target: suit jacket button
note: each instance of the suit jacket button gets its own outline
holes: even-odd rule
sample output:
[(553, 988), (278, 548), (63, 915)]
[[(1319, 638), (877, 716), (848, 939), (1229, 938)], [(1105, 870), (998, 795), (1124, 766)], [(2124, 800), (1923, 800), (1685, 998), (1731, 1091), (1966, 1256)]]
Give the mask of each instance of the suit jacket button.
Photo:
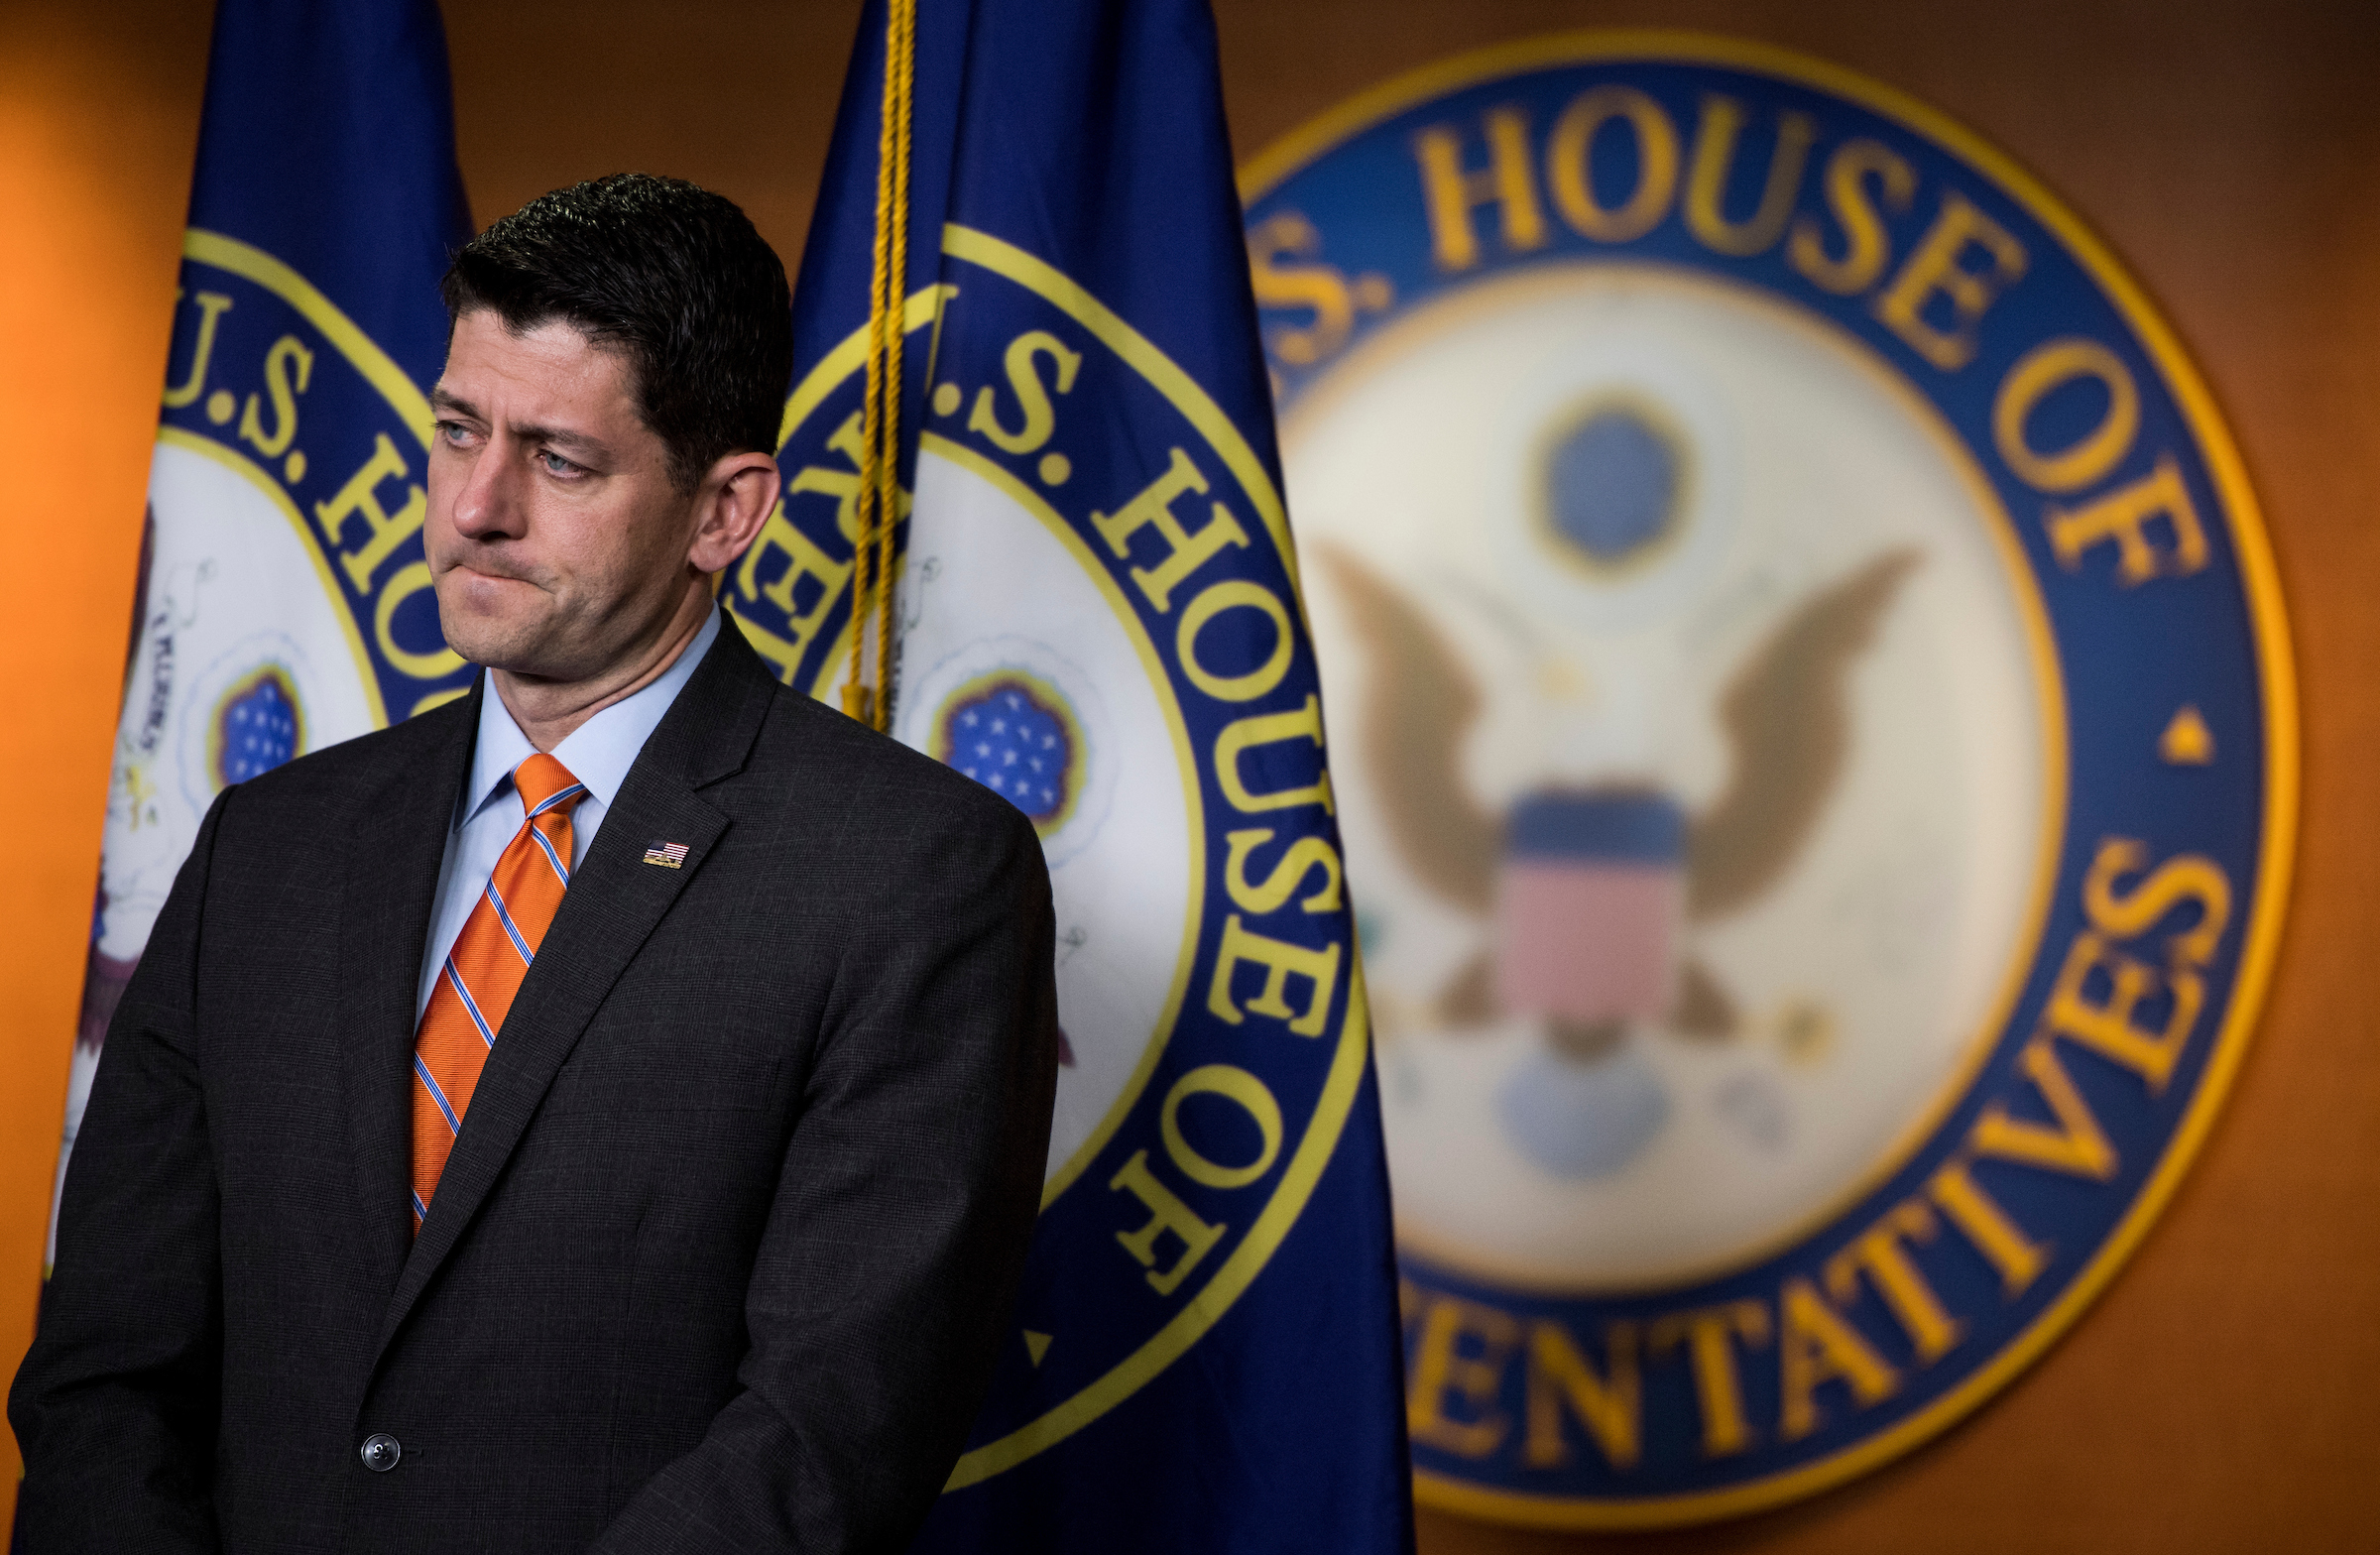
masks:
[(397, 1467), (402, 1455), (402, 1447), (396, 1438), (385, 1433), (378, 1433), (369, 1437), (362, 1445), (360, 1453), (363, 1464), (373, 1472), (384, 1473)]

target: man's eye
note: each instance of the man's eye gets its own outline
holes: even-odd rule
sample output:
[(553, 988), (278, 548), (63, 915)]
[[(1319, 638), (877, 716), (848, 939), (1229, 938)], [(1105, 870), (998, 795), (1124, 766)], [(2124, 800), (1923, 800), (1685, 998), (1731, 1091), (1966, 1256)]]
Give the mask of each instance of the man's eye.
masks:
[(439, 436), (449, 444), (460, 445), (469, 438), (469, 429), (459, 422), (448, 420), (441, 420), (435, 423)]
[(582, 467), (548, 450), (539, 450), (536, 456), (550, 474), (560, 477), (570, 477), (584, 472)]

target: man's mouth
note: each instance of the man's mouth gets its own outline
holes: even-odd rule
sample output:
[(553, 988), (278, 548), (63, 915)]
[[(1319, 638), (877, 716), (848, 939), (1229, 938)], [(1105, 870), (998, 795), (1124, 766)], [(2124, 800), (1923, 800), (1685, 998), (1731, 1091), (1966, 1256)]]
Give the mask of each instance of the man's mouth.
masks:
[(512, 581), (538, 586), (536, 579), (482, 560), (456, 560), (449, 564), (448, 570), (464, 574), (472, 580), (491, 581)]

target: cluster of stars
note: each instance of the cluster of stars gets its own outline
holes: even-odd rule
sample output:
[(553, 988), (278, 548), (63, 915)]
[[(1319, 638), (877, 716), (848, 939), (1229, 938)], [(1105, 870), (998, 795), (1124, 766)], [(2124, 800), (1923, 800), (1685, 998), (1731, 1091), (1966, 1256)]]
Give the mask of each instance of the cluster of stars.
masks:
[(945, 734), (950, 766), (1001, 794), (1031, 818), (1041, 822), (1060, 813), (1067, 801), (1067, 776), (1074, 753), (1072, 735), (1065, 717), (1022, 684), (1006, 679), (952, 705), (946, 712)]
[(217, 780), (226, 785), (250, 779), (292, 759), (298, 753), (298, 719), (295, 693), (281, 674), (269, 671), (225, 701), (217, 716)]

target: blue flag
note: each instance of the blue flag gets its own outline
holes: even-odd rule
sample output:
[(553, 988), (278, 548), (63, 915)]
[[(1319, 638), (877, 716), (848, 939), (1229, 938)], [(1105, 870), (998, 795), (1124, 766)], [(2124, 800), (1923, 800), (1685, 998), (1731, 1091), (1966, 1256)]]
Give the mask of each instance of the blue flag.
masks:
[(467, 690), (470, 671), (442, 641), (420, 538), (430, 419), (425, 393), (443, 366), (446, 318), (436, 288), (450, 252), (471, 230), (454, 157), (444, 36), (433, 0), (223, 0), (218, 7), (147, 515), (60, 1170), (77, 1127), (109, 1019), (203, 814), (219, 789), (299, 755), (378, 728)]
[[(1008, 797), (1039, 827), (1056, 894), (1062, 1065), (1040, 1225), (996, 1384), (920, 1544), (924, 1550), (1401, 1550), (1411, 1543), (1388, 1194), (1355, 927), (1344, 886), (1314, 657), (1300, 603), (1208, 15), (1202, 0), (926, 0), (909, 29), (878, 3), (866, 15), (795, 298), (796, 373), (782, 445), (786, 502), (723, 588), (748, 634), (790, 683), (824, 696), (855, 680), (875, 690), (845, 704)], [(882, 649), (867, 605), (876, 516), (907, 514)], [(896, 490), (871, 480), (871, 452), (890, 446)]]

